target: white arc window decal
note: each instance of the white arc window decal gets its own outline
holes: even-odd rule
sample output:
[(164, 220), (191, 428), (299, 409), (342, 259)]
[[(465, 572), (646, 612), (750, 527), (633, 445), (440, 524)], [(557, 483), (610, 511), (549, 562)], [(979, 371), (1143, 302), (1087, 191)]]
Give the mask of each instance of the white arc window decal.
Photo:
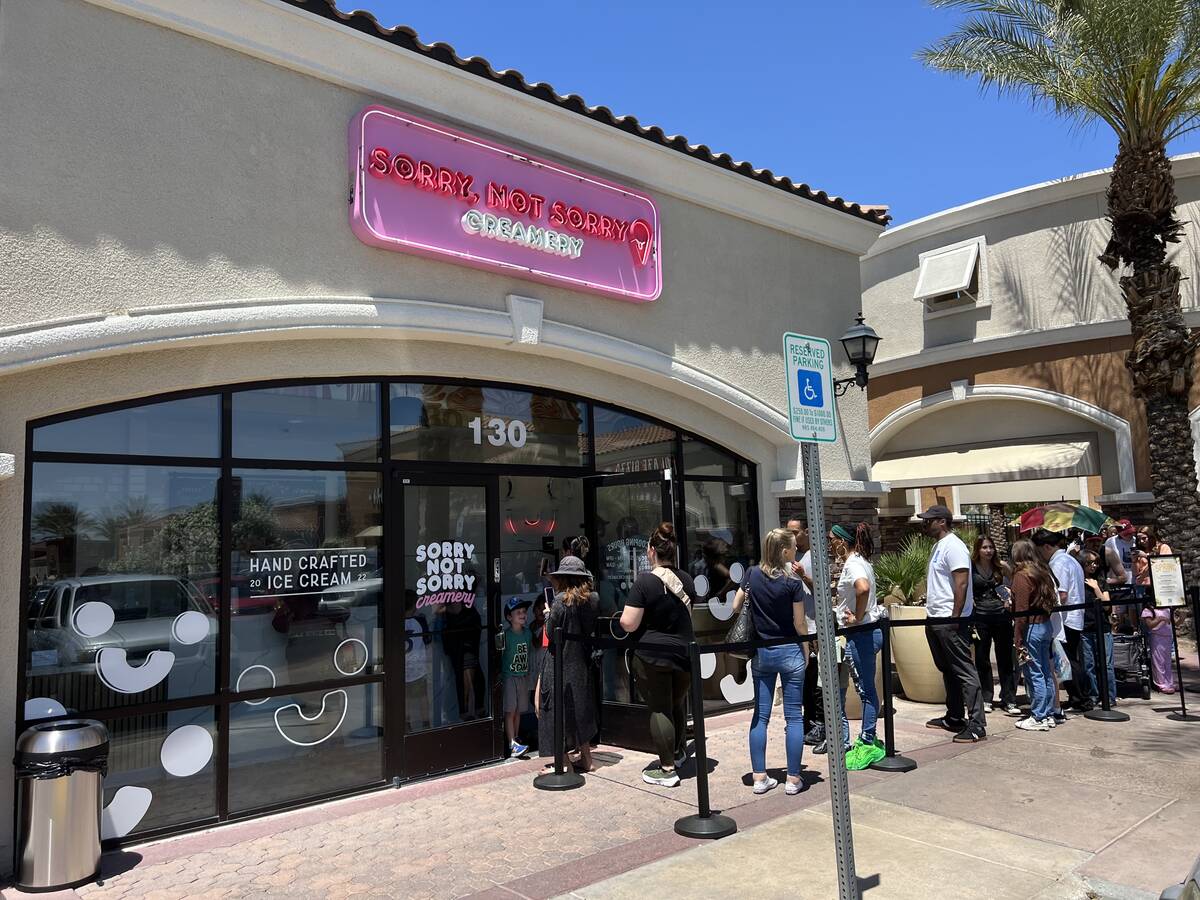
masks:
[[(325, 694), (322, 698), (321, 709), (311, 717), (304, 714), (299, 704), (295, 703), (285, 705), (275, 710), (274, 719), (277, 730), (282, 737), (290, 743), (297, 746), (315, 746), (334, 736), (340, 728), (346, 716), (348, 709), (348, 696), (345, 690), (338, 689)], [(305, 723), (315, 723), (324, 716), (328, 699), (336, 695), (341, 695), (342, 709), (337, 722), (328, 734), (314, 741), (300, 741), (288, 736), (280, 720), (281, 714), (288, 710), (295, 710), (300, 719)]]
[(111, 689), (117, 692), (127, 694), (139, 693), (155, 686), (168, 676), (175, 660), (175, 654), (169, 651), (154, 650), (149, 653), (146, 659), (140, 666), (134, 667), (128, 664), (126, 650), (122, 648), (103, 648), (96, 655), (96, 670), (102, 682)]
[(144, 787), (127, 785), (118, 788), (109, 804), (102, 810), (101, 837), (106, 840), (126, 836), (138, 825), (150, 807), (153, 797), (152, 791)]

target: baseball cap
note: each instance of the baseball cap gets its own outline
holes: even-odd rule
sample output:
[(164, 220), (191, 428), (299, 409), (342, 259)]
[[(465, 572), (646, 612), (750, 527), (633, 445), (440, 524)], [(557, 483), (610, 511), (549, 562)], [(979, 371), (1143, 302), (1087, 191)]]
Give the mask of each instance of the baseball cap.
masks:
[(519, 609), (527, 609), (533, 606), (532, 600), (527, 599), (514, 595), (505, 602), (504, 609), (506, 614), (513, 612)]
[(949, 523), (953, 520), (953, 516), (950, 510), (945, 506), (940, 504), (929, 507), (925, 512), (918, 514), (917, 518), (927, 520), (940, 518), (945, 520)]
[(1128, 518), (1124, 518), (1117, 521), (1118, 532), (1121, 537), (1128, 537), (1133, 535), (1136, 530), (1132, 522)]

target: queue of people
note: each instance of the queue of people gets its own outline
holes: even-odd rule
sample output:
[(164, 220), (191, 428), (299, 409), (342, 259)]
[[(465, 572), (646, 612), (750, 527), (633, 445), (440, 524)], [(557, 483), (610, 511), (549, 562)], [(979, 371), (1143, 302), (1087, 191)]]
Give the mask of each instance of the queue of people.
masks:
[[(1101, 703), (1102, 682), (1107, 682), (1109, 704), (1117, 702), (1112, 633), (1122, 621), (1114, 613), (1097, 636), (1095, 600), (1109, 601), (1111, 588), (1143, 579), (1149, 555), (1171, 552), (1152, 532), (1122, 520), (1109, 534), (1070, 537), (1040, 528), (1013, 543), (1009, 560), (1001, 559), (994, 540), (983, 534), (970, 550), (954, 531), (951, 510), (938, 504), (918, 515), (934, 543), (926, 575), (926, 641), (945, 685), (946, 709), (926, 726), (951, 732), (956, 743), (974, 743), (987, 739), (987, 716), (997, 712), (1018, 718), (1017, 729), (1045, 732), (1067, 722), (1067, 710), (1086, 711)], [(768, 729), (780, 687), (786, 762), (785, 794), (800, 794), (802, 758), (806, 744), (817, 754), (842, 751), (848, 769), (864, 769), (887, 754), (876, 732), (881, 703), (874, 679), (883, 636), (879, 629), (861, 629), (838, 637), (833, 648), (822, 648), (815, 639), (814, 578), (828, 578), (836, 625), (843, 628), (875, 622), (886, 613), (877, 600), (871, 526), (833, 524), (827, 535), (831, 563), (828, 573), (813, 573), (810, 535), (803, 522), (795, 519), (765, 535), (759, 564), (749, 568), (733, 600), (735, 617), (746, 603), (758, 639), (803, 640), (757, 649), (749, 664), (755, 697), (748, 736), (752, 791), (762, 795), (778, 786), (767, 767)], [(642, 773), (645, 783), (668, 788), (680, 784), (678, 769), (687, 762), (687, 706), (691, 683), (692, 606), (700, 601), (690, 574), (677, 567), (677, 541), (672, 524), (663, 522), (648, 539), (645, 570), (638, 574), (616, 621), (624, 632), (639, 638), (628, 659), (646, 707), (657, 760)], [(567, 554), (549, 576), (555, 590), (539, 636), (549, 652), (543, 654), (534, 689), (541, 757), (553, 756), (554, 635), (558, 628), (582, 637), (593, 633), (599, 601), (582, 558)], [(596, 725), (591, 651), (583, 641), (565, 641), (562, 694), (569, 746), (576, 766), (590, 772)], [(526, 603), (506, 610), (509, 625), (505, 657), (505, 712), (513, 755), (527, 749), (517, 741), (516, 724), (528, 689)], [(1150, 636), (1155, 688), (1174, 692), (1170, 624), (1160, 609), (1140, 613)], [(843, 714), (837, 734), (825, 734), (821, 721), (821, 678), (816, 663), (826, 651), (836, 657)], [(846, 690), (853, 683), (863, 709), (855, 741), (845, 709)], [(1030, 699), (1027, 714), (1017, 703), (1018, 672)]]

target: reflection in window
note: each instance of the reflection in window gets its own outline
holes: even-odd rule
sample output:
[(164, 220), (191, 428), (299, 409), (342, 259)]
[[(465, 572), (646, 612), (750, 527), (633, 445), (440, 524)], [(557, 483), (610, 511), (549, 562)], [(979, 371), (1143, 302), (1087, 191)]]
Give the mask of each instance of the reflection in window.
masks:
[(27, 697), (50, 697), (75, 712), (212, 693), (214, 686), (217, 615), (200, 586), (218, 584), (217, 470), (143, 466), (35, 463), (32, 475), (30, 557), (31, 602), (27, 624)]
[(376, 473), (257, 470), (235, 470), (231, 600), (233, 640), (230, 686), (241, 690), (335, 679), (377, 670), (383, 651), (379, 615), (383, 584), (379, 549), (382, 541), (380, 478)]
[(597, 472), (624, 473), (661, 471), (674, 468), (676, 432), (672, 429), (646, 421), (630, 414), (596, 405), (594, 412), (596, 468)]
[[(756, 560), (751, 513), (751, 485), (740, 483), (693, 481), (684, 481), (687, 546), (689, 555), (685, 569), (703, 586), (708, 585), (692, 612), (694, 629), (699, 643), (721, 643), (729, 629), (732, 610), (725, 602), (741, 584), (735, 575), (746, 570)], [(745, 679), (746, 662), (726, 654), (717, 654), (716, 673), (703, 684), (706, 705), (721, 706), (726, 703), (720, 688), (721, 679), (729, 673), (740, 683)]]
[(109, 734), (109, 770), (103, 781), (103, 801), (106, 807), (112, 804), (105, 819), (114, 825), (102, 835), (106, 839), (195, 821), (216, 816), (216, 716), (212, 707), (200, 707), (104, 721)]
[(300, 694), (271, 697), (265, 700), (236, 702), (230, 706), (229, 759), (229, 810), (240, 811), (307, 798), (376, 783), (382, 780), (382, 686), (378, 682)]
[(748, 465), (725, 451), (702, 440), (685, 436), (683, 440), (683, 452), (684, 474), (689, 477), (731, 477), (748, 478)]
[(233, 393), (232, 426), (233, 456), (248, 458), (374, 463), (380, 460), (380, 412), (377, 385), (372, 383), (350, 383), (291, 386)]
[(587, 459), (587, 428), (586, 403), (517, 390), (473, 386), (428, 384), (397, 384), (390, 388), (390, 422), (393, 459), (542, 465), (585, 466)]
[(165, 456), (213, 457), (219, 455), (220, 402), (218, 394), (138, 406), (37, 427), (33, 431), (33, 450), (40, 451), (108, 454), (131, 454)]

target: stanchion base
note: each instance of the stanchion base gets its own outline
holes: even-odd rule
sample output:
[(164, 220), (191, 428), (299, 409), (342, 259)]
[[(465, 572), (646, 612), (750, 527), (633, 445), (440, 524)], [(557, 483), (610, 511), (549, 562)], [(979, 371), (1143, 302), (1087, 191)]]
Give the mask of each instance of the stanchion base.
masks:
[(1200, 722), (1200, 715), (1192, 713), (1172, 712), (1166, 716), (1166, 718), (1175, 721)]
[(1125, 722), (1130, 720), (1130, 716), (1123, 712), (1116, 710), (1105, 710), (1101, 708), (1095, 708), (1084, 713), (1083, 717), (1090, 720), (1096, 721), (1119, 722)]
[(875, 770), (894, 772), (908, 772), (917, 769), (918, 765), (916, 761), (901, 755), (887, 756), (872, 764), (867, 768)]
[(1185, 687), (1185, 691), (1192, 693), (1200, 693), (1200, 684), (1190, 684)]
[(584, 777), (578, 773), (571, 771), (565, 771), (561, 773), (553, 772), (541, 774), (535, 777), (533, 784), (536, 789), (550, 791), (564, 791), (582, 787), (585, 783)]
[(682, 836), (697, 839), (720, 839), (736, 833), (737, 829), (736, 822), (731, 818), (723, 815), (713, 814), (707, 817), (702, 817), (696, 813), (677, 819), (674, 826), (675, 832)]

